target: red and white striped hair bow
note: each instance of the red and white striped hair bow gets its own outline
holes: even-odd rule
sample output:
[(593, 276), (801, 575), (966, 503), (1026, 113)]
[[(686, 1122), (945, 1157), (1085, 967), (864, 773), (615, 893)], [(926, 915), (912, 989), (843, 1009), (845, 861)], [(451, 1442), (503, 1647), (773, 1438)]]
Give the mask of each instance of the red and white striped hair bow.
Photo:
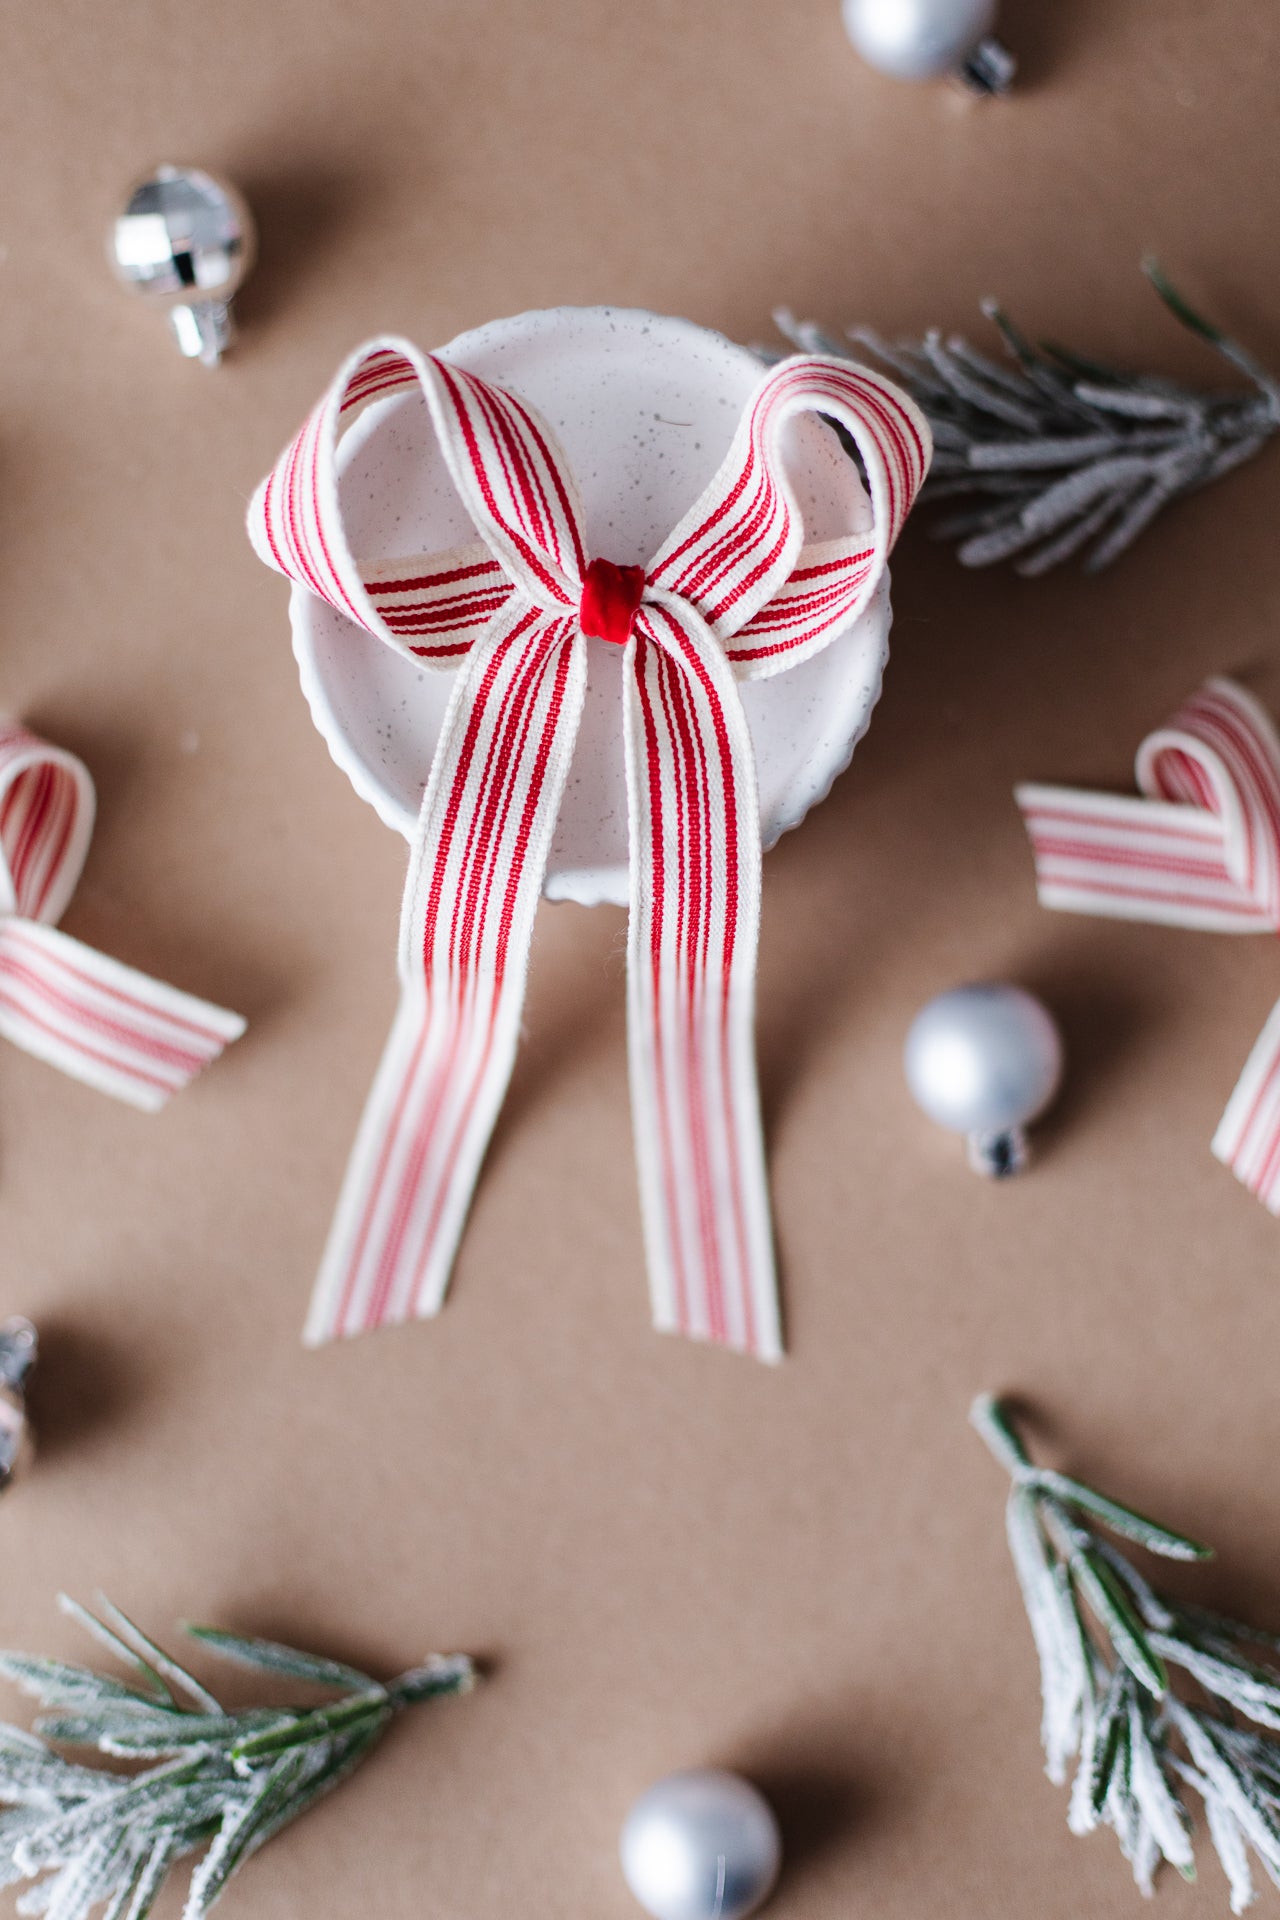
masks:
[[(775, 1359), (781, 1342), (752, 1038), (761, 851), (753, 752), (736, 679), (778, 673), (815, 653), (868, 602), (928, 465), (929, 431), (913, 403), (878, 375), (830, 358), (793, 358), (761, 379), (719, 473), (646, 568), (587, 556), (577, 484), (550, 429), (519, 396), (397, 339), (377, 340), (355, 353), (253, 499), (248, 526), (260, 557), (417, 661), (458, 667), (412, 849), (399, 944), (400, 1007), (358, 1134), (313, 1299), (306, 1337), (315, 1342), (439, 1309), (468, 1204), (513, 1064), (533, 918), (583, 702), (588, 637), (624, 648), (623, 710), (630, 826), (629, 1049), (641, 1197), (655, 1324)], [(349, 552), (339, 501), (336, 454), (340, 433), (363, 403), (416, 385), (479, 541), (448, 552), (375, 560)], [(874, 533), (803, 547), (803, 524), (778, 454), (783, 423), (807, 410), (838, 420), (857, 441), (870, 487)]]
[(95, 790), (84, 763), (10, 721), (0, 719), (0, 1035), (89, 1085), (147, 1111), (157, 1110), (245, 1031), (243, 1019), (117, 962), (55, 928), (78, 883), (93, 831)]
[[(1142, 741), (1135, 768), (1141, 799), (1029, 784), (1016, 789), (1035, 854), (1039, 899), (1047, 907), (1229, 933), (1280, 932), (1280, 739), (1268, 715), (1246, 691), (1226, 678), (1211, 679), (1168, 723)], [(1256, 1042), (1212, 1140), (1212, 1152), (1275, 1214), (1280, 1214), (1280, 1004), (1276, 1005)]]

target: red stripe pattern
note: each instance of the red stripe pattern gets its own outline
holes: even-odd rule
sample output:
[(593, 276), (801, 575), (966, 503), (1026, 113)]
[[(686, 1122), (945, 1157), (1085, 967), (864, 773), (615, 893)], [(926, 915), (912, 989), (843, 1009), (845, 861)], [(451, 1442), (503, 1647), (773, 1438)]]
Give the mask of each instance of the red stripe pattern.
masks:
[(84, 764), (10, 721), (0, 719), (0, 1034), (30, 1053), (99, 1090), (147, 1111), (157, 1110), (245, 1030), (243, 1019), (123, 965), (55, 929), (78, 883), (92, 833), (96, 794)]
[[(764, 677), (798, 664), (818, 650), (866, 606), (926, 473), (932, 445), (922, 416), (901, 391), (870, 370), (816, 356), (798, 356), (782, 363), (762, 382), (747, 408), (721, 469), (649, 566), (651, 586), (679, 595), (693, 607), (721, 642), (739, 678)], [(794, 415), (815, 412), (837, 422), (852, 435), (862, 460), (873, 516), (873, 535), (803, 545), (803, 520), (780, 459), (783, 428)]]
[[(254, 497), (248, 527), (262, 559), (404, 653), (458, 671), (412, 849), (401, 927), (399, 1011), (357, 1137), (312, 1302), (306, 1337), (315, 1342), (439, 1310), (483, 1156), (514, 1062), (533, 920), (584, 699), (588, 627), (598, 633), (599, 580), (629, 571), (592, 563), (584, 548), (578, 488), (550, 429), (519, 396), (399, 340), (383, 339), (357, 351)], [(753, 753), (736, 681), (779, 671), (813, 654), (867, 605), (929, 462), (929, 429), (911, 402), (877, 374), (811, 356), (788, 362), (761, 379), (719, 473), (634, 586), (640, 601), (625, 637), (623, 714), (630, 816), (629, 1050), (642, 1206), (655, 1324), (776, 1360), (781, 1337), (752, 1039), (761, 854)], [(338, 481), (340, 435), (361, 404), (416, 388), (478, 540), (445, 553), (357, 559), (344, 536)], [(802, 519), (781, 462), (781, 433), (792, 415), (817, 410), (853, 434), (868, 478), (874, 533), (804, 547)]]
[[(1230, 933), (1280, 931), (1280, 739), (1268, 715), (1244, 689), (1226, 678), (1210, 680), (1168, 724), (1142, 741), (1135, 771), (1141, 799), (1027, 784), (1016, 789), (1035, 855), (1039, 899), (1051, 908)], [(1251, 1053), (1212, 1141), (1212, 1152), (1275, 1214), (1280, 1214), (1280, 1011), (1276, 1006)]]

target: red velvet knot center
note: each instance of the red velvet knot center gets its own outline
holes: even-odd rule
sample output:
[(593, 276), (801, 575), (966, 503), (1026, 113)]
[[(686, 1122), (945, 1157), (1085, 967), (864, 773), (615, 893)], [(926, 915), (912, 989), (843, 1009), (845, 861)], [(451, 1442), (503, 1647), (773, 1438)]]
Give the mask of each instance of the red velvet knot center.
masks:
[(630, 637), (635, 617), (642, 600), (646, 582), (645, 568), (638, 565), (618, 565), (605, 559), (597, 558), (591, 561), (585, 574), (579, 612), (579, 621), (584, 635), (624, 647)]

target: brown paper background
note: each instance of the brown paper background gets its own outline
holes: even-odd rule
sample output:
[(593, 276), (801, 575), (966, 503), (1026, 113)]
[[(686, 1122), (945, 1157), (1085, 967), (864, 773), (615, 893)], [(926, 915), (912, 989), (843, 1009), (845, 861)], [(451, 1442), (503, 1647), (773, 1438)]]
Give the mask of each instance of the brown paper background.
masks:
[[(614, 1837), (630, 1798), (668, 1768), (716, 1762), (746, 1769), (776, 1798), (789, 1855), (775, 1910), (791, 1920), (1063, 1920), (1134, 1913), (1138, 1899), (1110, 1835), (1075, 1842), (1039, 1765), (1034, 1661), (1002, 1541), (1002, 1477), (964, 1426), (969, 1396), (990, 1385), (1030, 1395), (1052, 1455), (1220, 1546), (1199, 1592), (1280, 1624), (1280, 1229), (1209, 1157), (1213, 1124), (1280, 985), (1274, 945), (1041, 914), (1010, 786), (1023, 775), (1125, 785), (1138, 739), (1209, 671), (1234, 671), (1280, 705), (1280, 449), (1167, 516), (1108, 577), (969, 575), (913, 529), (895, 561), (894, 658), (873, 730), (831, 799), (767, 860), (759, 1038), (792, 1358), (777, 1372), (652, 1335), (647, 1323), (624, 1073), (621, 915), (543, 909), (522, 1054), (442, 1319), (308, 1356), (296, 1336), (341, 1166), (393, 1005), (392, 944), (405, 852), (333, 768), (296, 687), (281, 585), (254, 561), (240, 528), (246, 497), (349, 346), (386, 327), (434, 344), (492, 315), (569, 301), (645, 304), (760, 339), (777, 301), (832, 322), (980, 329), (976, 300), (996, 291), (1028, 327), (1133, 362), (1215, 380), (1215, 364), (1165, 316), (1136, 270), (1148, 247), (1233, 330), (1280, 363), (1276, 19), (1258, 0), (1105, 0), (1005, 6), (1024, 81), (1008, 102), (974, 110), (948, 88), (898, 88), (853, 59), (831, 0), (540, 0), (57, 1), (7, 10), (0, 88), (0, 690), (3, 703), (88, 759), (102, 818), (67, 930), (250, 1016), (250, 1035), (160, 1119), (139, 1118), (7, 1048), (0, 1051), (0, 1304), (42, 1323), (41, 1465), (0, 1514), (0, 1642), (72, 1651), (53, 1593), (105, 1590), (155, 1627), (195, 1614), (395, 1669), (435, 1646), (487, 1654), (494, 1671), (481, 1693), (404, 1721), (359, 1779), (252, 1863), (227, 1898), (241, 1916), (626, 1919)], [(1068, 1033), (1071, 1077), (1032, 1177), (995, 1191), (910, 1106), (898, 1063), (908, 1018), (933, 990), (974, 975), (1014, 975), (1050, 998)], [(242, 299), (243, 344), (216, 376), (179, 360), (159, 318), (114, 287), (100, 236), (127, 179), (163, 157), (224, 167), (260, 212), (262, 265)], [(1198, 1888), (1162, 1887), (1169, 1918), (1227, 1910), (1212, 1859)]]

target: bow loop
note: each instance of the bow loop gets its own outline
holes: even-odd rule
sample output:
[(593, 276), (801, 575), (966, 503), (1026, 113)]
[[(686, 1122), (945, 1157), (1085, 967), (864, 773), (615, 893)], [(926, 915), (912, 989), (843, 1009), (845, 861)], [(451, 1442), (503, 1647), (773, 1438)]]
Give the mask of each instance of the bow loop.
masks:
[[(711, 483), (654, 558), (649, 570), (650, 583), (685, 597), (723, 643), (739, 677), (764, 677), (789, 668), (818, 651), (868, 604), (928, 467), (932, 442), (927, 420), (908, 397), (877, 373), (832, 357), (807, 354), (784, 361), (765, 375), (744, 413), (729, 451)], [(871, 531), (805, 546), (803, 519), (782, 458), (782, 431), (791, 418), (811, 412), (835, 422), (853, 436), (864, 469), (872, 514)]]
[[(516, 592), (551, 616), (576, 611), (587, 566), (577, 485), (552, 432), (529, 405), (507, 390), (393, 337), (373, 341), (352, 356), (254, 496), (248, 516), (249, 535), (262, 560), (393, 646), (428, 664), (454, 665)], [(368, 403), (419, 389), (445, 466), (479, 540), (438, 554), (359, 558), (350, 551), (341, 511), (337, 454), (342, 437)]]
[(86, 767), (74, 756), (52, 746), (12, 721), (0, 718), (0, 910), (53, 926), (61, 918), (80, 878), (92, 834), (95, 811), (94, 788)]
[(1280, 928), (1280, 740), (1268, 715), (1244, 689), (1225, 679), (1213, 679), (1191, 698), (1167, 726), (1149, 735), (1139, 748), (1136, 764), (1137, 786), (1149, 796), (1202, 809), (1221, 823), (1225, 869), (1244, 897), (1270, 925)]

